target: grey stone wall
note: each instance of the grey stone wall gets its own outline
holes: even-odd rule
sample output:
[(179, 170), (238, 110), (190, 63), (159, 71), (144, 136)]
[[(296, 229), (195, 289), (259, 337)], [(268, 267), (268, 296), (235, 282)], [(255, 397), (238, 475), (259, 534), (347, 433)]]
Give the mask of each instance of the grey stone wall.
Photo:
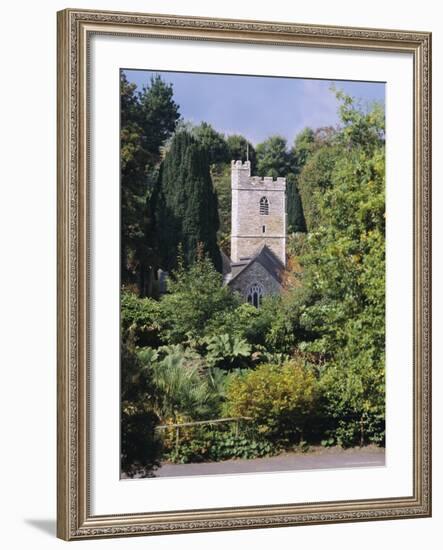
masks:
[[(250, 162), (232, 161), (231, 168), (232, 205), (231, 213), (232, 221), (231, 246), (231, 261), (238, 262), (242, 258), (251, 257), (262, 244), (266, 244), (285, 265), (286, 261), (286, 178), (267, 178), (251, 177), (250, 170)], [(269, 213), (265, 215), (260, 213), (260, 201), (261, 197), (266, 197), (269, 204)]]
[(264, 290), (264, 295), (276, 294), (280, 292), (282, 287), (276, 280), (259, 262), (254, 262), (241, 273), (230, 283), (230, 288), (234, 291), (239, 292), (244, 298), (246, 300), (250, 286), (254, 284), (260, 284)]

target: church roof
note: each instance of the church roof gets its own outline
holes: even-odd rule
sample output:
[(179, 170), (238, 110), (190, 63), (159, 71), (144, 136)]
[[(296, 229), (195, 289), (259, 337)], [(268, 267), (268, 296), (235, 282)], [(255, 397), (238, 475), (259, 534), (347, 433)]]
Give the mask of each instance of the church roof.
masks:
[(231, 272), (231, 260), (223, 250), (221, 250), (222, 268), (222, 272), (223, 276), (225, 276)]
[(231, 284), (240, 274), (245, 272), (249, 267), (256, 262), (260, 263), (266, 271), (275, 278), (278, 283), (281, 284), (283, 280), (283, 275), (285, 270), (285, 266), (266, 244), (262, 244), (251, 258), (246, 258), (239, 262), (231, 263), (231, 273), (229, 279), (227, 280), (227, 284)]

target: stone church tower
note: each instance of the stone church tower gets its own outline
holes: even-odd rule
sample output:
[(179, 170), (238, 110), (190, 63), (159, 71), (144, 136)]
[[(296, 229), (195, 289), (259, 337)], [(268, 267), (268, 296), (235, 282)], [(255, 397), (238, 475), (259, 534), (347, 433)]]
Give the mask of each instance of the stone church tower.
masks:
[(231, 164), (231, 185), (232, 197), (231, 216), (232, 220), (231, 235), (231, 258), (224, 257), (224, 280), (234, 291), (238, 292), (252, 305), (259, 307), (263, 296), (279, 293), (282, 287), (286, 263), (286, 179), (280, 176), (275, 180), (271, 177), (262, 178), (251, 175), (251, 161), (242, 162), (233, 160)]
[(275, 254), (282, 264), (286, 265), (286, 178), (280, 176), (275, 180), (271, 177), (262, 178), (251, 175), (251, 162), (231, 161), (231, 179), (232, 199), (231, 220), (232, 224), (231, 235), (231, 260), (235, 263), (251, 257), (263, 243)]

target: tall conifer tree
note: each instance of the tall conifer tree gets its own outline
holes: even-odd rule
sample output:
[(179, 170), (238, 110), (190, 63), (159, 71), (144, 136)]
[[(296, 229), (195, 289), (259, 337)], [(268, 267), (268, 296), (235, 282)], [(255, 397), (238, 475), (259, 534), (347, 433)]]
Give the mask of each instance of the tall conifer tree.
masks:
[(286, 194), (287, 208), (287, 228), (288, 232), (306, 232), (306, 225), (300, 196), (297, 185), (297, 177), (292, 173), (290, 173), (287, 178)]
[(214, 190), (210, 174), (209, 159), (206, 151), (188, 132), (182, 131), (174, 136), (170, 149), (161, 167), (159, 182), (160, 182), (156, 213), (162, 267), (168, 271), (176, 267), (178, 247), (181, 243), (185, 261), (189, 265), (196, 259), (198, 248), (198, 243), (202, 243), (204, 250), (209, 256), (217, 270), (221, 271), (221, 257), (217, 242), (217, 232), (219, 225), (217, 197)]

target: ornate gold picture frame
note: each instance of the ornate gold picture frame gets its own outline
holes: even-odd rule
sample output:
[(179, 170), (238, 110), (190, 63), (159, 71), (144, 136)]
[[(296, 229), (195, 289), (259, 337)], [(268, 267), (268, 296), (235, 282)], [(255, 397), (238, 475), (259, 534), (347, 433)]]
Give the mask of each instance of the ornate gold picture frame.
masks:
[[(136, 535), (147, 535), (392, 519), (429, 517), (431, 513), (431, 166), (431, 34), (426, 32), (319, 26), (298, 24), (165, 15), (108, 12), (68, 9), (58, 13), (58, 310), (58, 495), (57, 514), (58, 536), (66, 540)], [(222, 44), (244, 44), (260, 46), (317, 48), (323, 51), (333, 50), (410, 54), (413, 65), (413, 142), (411, 146), (413, 234), (409, 236), (413, 260), (406, 268), (412, 272), (413, 292), (403, 299), (412, 302), (412, 333), (404, 336), (411, 343), (412, 371), (404, 374), (411, 377), (412, 397), (412, 467), (410, 473), (412, 493), (404, 496), (271, 504), (168, 510), (151, 508), (150, 512), (140, 509), (133, 513), (94, 514), (92, 506), (90, 442), (93, 437), (90, 414), (91, 398), (91, 325), (94, 321), (91, 311), (89, 268), (91, 257), (91, 169), (90, 162), (91, 130), (90, 82), (92, 67), (90, 60), (91, 39), (97, 35), (132, 39), (183, 40)]]

